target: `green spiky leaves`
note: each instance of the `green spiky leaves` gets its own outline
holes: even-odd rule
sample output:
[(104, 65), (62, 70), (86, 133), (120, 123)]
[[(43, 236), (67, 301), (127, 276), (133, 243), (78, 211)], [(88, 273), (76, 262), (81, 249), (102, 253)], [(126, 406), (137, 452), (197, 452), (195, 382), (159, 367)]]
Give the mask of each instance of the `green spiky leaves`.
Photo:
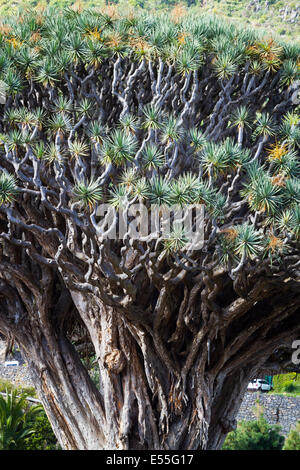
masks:
[(142, 155), (143, 161), (143, 162), (145, 169), (150, 170), (161, 167), (164, 165), (165, 161), (164, 157), (160, 150), (156, 145), (152, 144), (147, 144), (149, 145), (146, 145)]
[(259, 255), (264, 250), (264, 240), (261, 232), (257, 231), (253, 225), (246, 223), (240, 225), (236, 225), (221, 231), (219, 251), (220, 261), (225, 264), (227, 264), (229, 260), (236, 263), (242, 259), (251, 259)]
[(74, 195), (76, 200), (85, 208), (92, 208), (101, 200), (103, 195), (103, 191), (100, 185), (98, 180), (91, 180), (77, 183), (74, 188)]
[(83, 141), (81, 141), (77, 139), (74, 140), (74, 141), (69, 144), (69, 151), (71, 155), (72, 158), (86, 157), (89, 153), (89, 146)]
[(110, 191), (110, 195), (108, 201), (111, 206), (117, 209), (124, 208), (125, 204), (128, 199), (128, 193), (129, 195), (128, 189), (126, 186), (121, 184), (112, 188)]
[(234, 240), (234, 250), (236, 254), (240, 257), (245, 256), (248, 258), (252, 258), (259, 255), (262, 248), (262, 234), (257, 231), (253, 226), (245, 223), (245, 224), (236, 227), (236, 236)]
[(237, 68), (237, 64), (234, 59), (230, 54), (224, 52), (217, 57), (214, 62), (213, 65), (216, 72), (217, 77), (222, 80), (226, 80), (228, 79), (236, 72)]
[[(22, 24), (10, 19), (11, 32), (1, 35), (0, 56), (0, 79), (6, 83), (8, 101), (2, 105), (1, 152), (2, 168), (15, 171), (28, 196), (37, 207), (47, 202), (67, 213), (71, 208), (78, 212), (78, 217), (89, 221), (89, 210), (96, 209), (99, 203), (110, 204), (117, 209), (143, 202), (149, 217), (153, 206), (160, 212), (167, 208), (171, 213), (176, 205), (181, 211), (188, 206), (203, 205), (205, 209), (206, 234), (210, 244), (209, 255), (216, 249), (224, 263), (239, 264), (244, 257), (250, 260), (263, 253), (274, 256), (284, 252), (283, 245), (293, 247), (299, 238), (300, 171), (299, 154), (300, 143), (299, 114), (292, 100), (284, 101), (292, 94), (287, 90), (299, 77), (299, 48), (295, 46), (280, 46), (276, 41), (259, 37), (252, 31), (241, 31), (215, 18), (169, 18), (168, 14), (125, 17), (72, 11), (67, 8), (62, 15), (42, 14), (38, 25), (32, 15), (26, 15)], [(174, 226), (167, 239), (161, 245), (167, 254), (177, 254), (185, 249), (185, 232)], [(17, 193), (16, 182), (5, 173), (1, 177), (1, 204), (9, 204), (15, 201)], [(41, 188), (34, 187), (39, 180)]]
[(267, 113), (263, 113), (259, 115), (257, 115), (256, 123), (255, 121), (256, 127), (254, 132), (254, 136), (261, 135), (265, 137), (269, 136), (273, 136), (275, 133), (276, 128), (274, 122), (273, 118)]
[(178, 72), (184, 75), (197, 70), (202, 66), (203, 60), (196, 48), (194, 48), (192, 44), (181, 49), (176, 55), (176, 60), (175, 64)]
[(171, 191), (170, 184), (161, 177), (156, 177), (151, 181), (150, 188), (150, 199), (152, 204), (161, 206), (166, 205), (170, 205), (171, 203)]
[(120, 166), (133, 159), (137, 150), (137, 142), (134, 137), (126, 132), (122, 129), (115, 129), (111, 134), (105, 141), (104, 143), (102, 155), (106, 161), (112, 161), (115, 165)]
[(292, 60), (288, 60), (283, 63), (283, 66), (281, 72), (281, 82), (284, 86), (288, 87), (292, 85), (296, 80), (300, 78), (299, 65), (298, 67), (297, 63)]
[(250, 208), (255, 211), (259, 211), (273, 215), (278, 211), (282, 203), (281, 188), (273, 182), (270, 176), (260, 167), (254, 165), (249, 169), (250, 181), (240, 193), (247, 198)]
[(232, 123), (232, 125), (237, 127), (239, 128), (243, 128), (247, 126), (250, 127), (251, 121), (249, 109), (245, 106), (240, 106), (234, 110), (231, 117)]
[(189, 135), (190, 143), (191, 146), (195, 152), (196, 153), (200, 152), (207, 143), (207, 139), (204, 135), (199, 129), (195, 128), (191, 128), (189, 131)]
[(1, 173), (0, 178), (0, 205), (4, 205), (11, 204), (16, 198), (19, 192), (19, 190), (15, 179), (12, 175), (5, 173)]
[(166, 255), (173, 255), (177, 253), (178, 253), (184, 249), (188, 241), (188, 240), (185, 234), (184, 229), (180, 224), (175, 224), (173, 228), (166, 239), (163, 242), (163, 253)]
[(159, 108), (155, 106), (151, 105), (148, 105), (144, 107), (143, 112), (143, 127), (146, 129), (152, 130), (159, 129), (162, 125), (162, 117)]

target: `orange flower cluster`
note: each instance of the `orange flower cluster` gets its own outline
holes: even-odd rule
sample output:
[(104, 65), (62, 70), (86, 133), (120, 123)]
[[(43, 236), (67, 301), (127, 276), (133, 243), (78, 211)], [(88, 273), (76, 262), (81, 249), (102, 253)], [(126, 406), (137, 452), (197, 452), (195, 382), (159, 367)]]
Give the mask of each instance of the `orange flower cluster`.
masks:
[(89, 30), (86, 34), (85, 36), (91, 39), (97, 40), (102, 42), (101, 33), (96, 26), (93, 30)]
[(122, 42), (122, 38), (121, 34), (117, 33), (111, 35), (110, 36), (106, 42), (111, 47), (115, 47), (119, 46)]
[(237, 234), (237, 230), (234, 228), (229, 228), (221, 230), (221, 233), (224, 233), (225, 237), (229, 239), (230, 240), (234, 240), (236, 238)]
[(115, 19), (119, 18), (120, 16), (118, 13), (116, 6), (113, 4), (109, 4), (104, 7), (100, 9), (101, 13), (108, 15), (110, 18)]
[(279, 249), (283, 247), (283, 240), (277, 237), (273, 234), (271, 234), (269, 238), (269, 244), (268, 242), (267, 248), (273, 253), (278, 249)]
[(14, 37), (10, 38), (7, 38), (6, 41), (7, 42), (10, 44), (16, 49), (20, 48), (22, 46), (23, 42)]
[(252, 45), (247, 48), (247, 52), (249, 56), (253, 56), (259, 58), (262, 63), (263, 61), (268, 70), (275, 72), (280, 67), (281, 63), (280, 55), (282, 50), (282, 48), (276, 44), (273, 38), (271, 38), (265, 42), (256, 42)]
[(285, 174), (279, 174), (277, 175), (272, 177), (272, 184), (275, 186), (281, 187), (285, 187), (286, 183), (285, 184), (286, 176)]
[(134, 37), (129, 40), (129, 42), (130, 46), (137, 51), (142, 52), (140, 53), (145, 54), (149, 52), (150, 50), (150, 46), (147, 41), (146, 41), (142, 38), (138, 37), (134, 38)]
[(40, 42), (42, 38), (39, 32), (35, 32), (31, 34), (30, 38), (30, 42), (34, 43), (38, 43)]
[(178, 39), (179, 44), (184, 44), (186, 41), (187, 36), (189, 36), (189, 33), (183, 32), (180, 34), (179, 34), (177, 39)]
[(79, 0), (75, 2), (71, 7), (71, 9), (72, 9), (77, 12), (80, 13), (82, 11), (82, 7), (81, 0)]
[(187, 14), (187, 10), (185, 6), (183, 5), (176, 5), (170, 13), (171, 19), (173, 22), (178, 23), (182, 17), (186, 16)]
[(283, 145), (276, 142), (276, 143), (269, 147), (271, 148), (267, 149), (268, 157), (268, 161), (277, 160), (281, 161), (283, 156), (287, 154), (288, 152), (288, 148), (286, 144)]
[(8, 25), (2, 24), (0, 24), (0, 34), (5, 35), (9, 34), (10, 33), (12, 28)]

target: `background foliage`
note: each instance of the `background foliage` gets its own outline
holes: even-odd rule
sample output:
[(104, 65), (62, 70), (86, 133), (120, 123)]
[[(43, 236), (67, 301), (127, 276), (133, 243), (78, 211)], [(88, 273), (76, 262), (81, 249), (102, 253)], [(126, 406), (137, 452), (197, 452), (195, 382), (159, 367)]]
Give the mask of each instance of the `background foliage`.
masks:
[(283, 450), (300, 450), (300, 422), (299, 420), (297, 426), (293, 429), (291, 429), (289, 434), (286, 439), (284, 445)]
[(223, 446), (223, 450), (281, 450), (284, 443), (284, 437), (280, 433), (280, 426), (276, 425), (269, 425), (264, 417), (260, 417), (257, 421), (243, 421), (239, 423), (236, 430), (228, 434)]
[(19, 450), (24, 448), (26, 439), (34, 433), (32, 424), (40, 413), (41, 413), (42, 409), (40, 405), (30, 406), (26, 400), (26, 396), (24, 395), (19, 396), (15, 390), (8, 392), (7, 390), (5, 396), (0, 395), (0, 450)]
[(25, 441), (24, 450), (58, 450), (58, 445), (57, 440), (54, 434), (48, 419), (44, 411), (37, 417), (31, 421), (31, 425), (33, 432)]
[(287, 393), (300, 394), (300, 374), (292, 373), (288, 373), (290, 374), (285, 374), (277, 375), (273, 377), (273, 392), (276, 393)]
[(6, 388), (6, 396), (0, 395), (0, 450), (57, 450), (59, 446), (48, 419), (41, 405), (34, 405), (27, 401), (27, 397), (36, 395), (33, 387), (16, 387), (8, 381), (0, 380), (0, 391), (2, 392), (4, 385)]

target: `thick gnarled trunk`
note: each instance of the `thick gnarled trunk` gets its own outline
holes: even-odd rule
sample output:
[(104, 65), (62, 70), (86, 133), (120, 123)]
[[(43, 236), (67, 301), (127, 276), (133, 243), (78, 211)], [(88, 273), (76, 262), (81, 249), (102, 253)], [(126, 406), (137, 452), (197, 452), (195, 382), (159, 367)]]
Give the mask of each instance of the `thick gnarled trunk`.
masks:
[[(249, 381), (273, 350), (268, 335), (271, 319), (283, 308), (278, 297), (249, 310), (249, 316), (261, 315), (255, 333), (250, 341), (249, 336), (236, 329), (238, 323), (230, 326), (237, 333), (226, 341), (221, 328), (216, 337), (209, 333), (210, 327), (199, 329), (181, 367), (178, 361), (171, 359), (171, 348), (162, 343), (150, 330), (137, 324), (131, 323), (116, 310), (102, 304), (92, 297), (73, 292), (73, 300), (88, 331), (99, 366), (100, 386), (97, 390), (74, 348), (66, 338), (54, 331), (38, 332), (37, 324), (33, 335), (27, 333), (19, 340), (32, 373), (33, 379), (60, 444), (66, 449), (168, 449), (172, 450), (213, 449), (220, 448), (228, 432), (236, 427), (235, 417)], [(289, 309), (296, 311), (299, 295), (290, 296), (289, 307), (285, 299), (285, 315)], [(243, 301), (239, 300), (236, 306), (242, 312)], [(180, 340), (180, 336), (174, 333), (172, 342)], [(226, 317), (225, 326), (231, 322)]]
[(33, 380), (52, 426), (62, 448), (69, 450), (78, 450), (111, 449), (117, 450), (130, 449), (169, 449), (173, 450), (196, 449), (216, 449), (221, 445), (227, 433), (235, 427), (235, 417), (250, 376), (241, 371), (224, 378), (222, 385), (218, 384), (222, 405), (215, 399), (216, 389), (213, 385), (213, 378), (201, 377), (196, 373), (194, 378), (200, 383), (206, 383), (205, 394), (195, 382), (188, 385), (185, 390), (177, 383), (170, 381), (168, 385), (169, 395), (164, 394), (163, 387), (166, 387), (169, 377), (160, 385), (161, 378), (151, 371), (152, 381), (157, 382), (156, 397), (149, 389), (144, 368), (138, 353), (127, 340), (126, 349), (131, 351), (122, 364), (119, 360), (120, 350), (113, 348), (110, 354), (113, 362), (108, 365), (107, 355), (99, 359), (101, 375), (102, 397), (87, 374), (71, 345), (63, 339), (57, 342), (57, 351), (50, 358), (48, 348), (39, 347), (37, 352), (36, 343), (27, 346), (23, 351), (31, 370)]
[[(220, 270), (212, 274), (210, 279), (204, 276), (203, 281), (169, 292), (163, 286), (158, 293), (157, 308), (132, 309), (116, 308), (104, 304), (96, 295), (75, 289), (67, 290), (61, 280), (46, 269), (39, 285), (31, 283), (32, 295), (20, 284), (18, 291), (0, 286), (1, 303), (0, 322), (3, 333), (11, 334), (21, 348), (31, 370), (33, 379), (57, 438), (64, 449), (146, 449), (187, 450), (220, 448), (227, 433), (235, 427), (235, 419), (248, 382), (280, 346), (295, 337), (299, 331), (299, 313), (300, 295), (298, 283), (293, 281), (279, 282), (261, 278), (260, 282), (249, 282), (232, 287), (232, 281)], [(86, 341), (90, 344), (99, 366), (99, 389), (95, 386), (82, 361), (72, 336), (72, 324), (78, 322), (84, 327)]]
[(105, 448), (106, 442), (106, 437), (103, 432), (105, 420), (101, 404), (101, 395), (91, 380), (86, 370), (72, 346), (65, 338), (59, 337), (50, 347), (43, 336), (38, 337), (35, 335), (22, 344), (22, 350), (30, 368), (33, 381), (51, 424), (54, 432), (62, 448), (67, 450), (86, 449), (92, 450)]
[[(137, 351), (130, 342), (127, 335), (126, 347), (128, 356), (120, 361), (121, 351), (114, 348), (110, 352), (99, 358), (102, 394), (97, 390), (77, 356), (76, 350), (62, 337), (56, 344), (57, 350), (51, 354), (43, 339), (37, 349), (37, 338), (32, 338), (22, 349), (31, 371), (32, 378), (54, 431), (63, 449), (70, 450), (84, 450), (167, 449), (176, 450), (218, 448), (229, 431), (235, 427), (235, 415), (249, 379), (241, 372), (227, 379), (221, 390), (227, 392), (222, 395), (222, 409), (214, 410), (214, 399), (215, 389), (211, 383), (207, 384), (205, 393), (202, 393), (197, 384), (190, 385), (183, 391), (183, 386), (166, 375), (165, 383), (160, 383), (161, 377), (152, 370), (151, 379), (156, 385), (156, 397), (149, 389), (143, 364)], [(207, 382), (207, 378), (195, 375), (199, 383)], [(165, 386), (169, 391), (169, 396), (164, 393)]]

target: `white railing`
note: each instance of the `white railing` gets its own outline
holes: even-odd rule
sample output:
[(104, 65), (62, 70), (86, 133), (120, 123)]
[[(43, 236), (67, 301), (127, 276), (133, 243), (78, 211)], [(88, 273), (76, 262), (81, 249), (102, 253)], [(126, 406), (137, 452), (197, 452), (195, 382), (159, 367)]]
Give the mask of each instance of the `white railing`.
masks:
[[(42, 403), (41, 401), (32, 397), (26, 397), (26, 401), (27, 400), (31, 402), (38, 403)], [(0, 392), (0, 395), (5, 396), (6, 396), (6, 393)], [(19, 396), (17, 396), (17, 398), (22, 398)]]

